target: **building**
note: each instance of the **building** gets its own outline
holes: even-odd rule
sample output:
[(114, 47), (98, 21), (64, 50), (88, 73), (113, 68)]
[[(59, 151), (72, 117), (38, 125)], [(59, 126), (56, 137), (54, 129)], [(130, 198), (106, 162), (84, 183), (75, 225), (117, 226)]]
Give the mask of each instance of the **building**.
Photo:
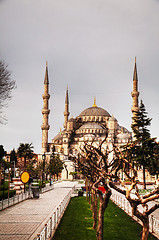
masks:
[[(70, 113), (69, 110), (69, 97), (68, 88), (67, 86), (65, 101), (64, 122), (63, 129), (53, 138), (51, 143), (48, 143), (49, 122), (48, 124), (50, 110), (49, 109), (49, 88), (48, 67), (46, 63), (46, 70), (44, 82), (43, 106), (42, 112), (43, 116), (43, 120), (41, 128), (42, 130), (42, 152), (39, 158), (43, 159), (42, 158), (42, 153), (45, 153), (48, 160), (53, 148), (60, 156), (61, 160), (63, 160), (65, 168), (62, 173), (62, 179), (71, 179), (72, 177), (69, 172), (75, 172), (75, 168), (72, 161), (70, 160), (70, 156), (75, 156), (78, 154), (79, 150), (86, 141), (91, 143), (93, 139), (94, 144), (98, 144), (106, 138), (105, 147), (111, 150), (113, 145), (113, 144), (120, 145), (124, 144), (132, 140), (132, 133), (123, 126), (119, 125), (118, 121), (114, 116), (109, 114), (106, 110), (96, 105), (96, 98), (94, 98), (94, 102), (92, 106), (82, 111), (77, 117), (73, 118), (74, 117), (69, 118)], [(139, 94), (138, 89), (138, 80), (137, 75), (136, 58), (135, 63), (133, 81), (133, 86), (132, 97), (133, 99), (132, 112), (133, 117), (137, 108), (138, 110), (138, 98)], [(112, 153), (109, 154), (110, 161), (112, 157)]]

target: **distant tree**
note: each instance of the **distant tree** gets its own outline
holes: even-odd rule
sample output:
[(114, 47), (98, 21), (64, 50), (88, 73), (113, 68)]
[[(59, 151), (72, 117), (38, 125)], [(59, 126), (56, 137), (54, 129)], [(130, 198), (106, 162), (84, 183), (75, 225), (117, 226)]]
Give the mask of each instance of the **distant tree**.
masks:
[(133, 156), (135, 163), (143, 169), (143, 179), (144, 189), (146, 189), (146, 183), (145, 172), (146, 168), (148, 170), (150, 174), (154, 175), (158, 169), (157, 163), (159, 155), (158, 153), (157, 155), (157, 144), (155, 140), (155, 138), (151, 138), (150, 133), (148, 126), (150, 126), (151, 122), (152, 119), (151, 119), (147, 117), (147, 113), (144, 105), (142, 101), (141, 101), (139, 110), (137, 112), (136, 110), (136, 115), (133, 119), (132, 129), (134, 134), (135, 142), (138, 143), (134, 145), (133, 152)]
[(0, 145), (0, 163), (2, 163), (3, 159), (6, 154), (6, 150), (5, 152), (3, 145)]
[(15, 151), (15, 149), (13, 149), (10, 154), (10, 162), (11, 164), (15, 162), (16, 165), (17, 159), (17, 155)]
[(42, 177), (43, 164), (42, 162), (38, 162), (34, 159), (35, 160), (31, 160), (30, 162), (27, 166), (27, 170), (32, 178), (39, 179)]
[(36, 160), (34, 160), (36, 159), (32, 160), (27, 164), (26, 169), (28, 173), (29, 173), (32, 178), (34, 178), (36, 175), (36, 165), (35, 167), (36, 163)]
[(0, 122), (1, 124), (5, 123), (6, 119), (2, 115), (2, 108), (5, 106), (7, 106), (6, 101), (11, 99), (11, 95), (12, 91), (15, 87), (15, 81), (11, 80), (10, 76), (11, 76), (10, 72), (8, 71), (7, 66), (3, 61), (0, 61)]
[(26, 160), (31, 160), (33, 157), (33, 150), (31, 150), (35, 147), (33, 147), (31, 142), (30, 144), (28, 143), (27, 143), (23, 144), (25, 143), (20, 143), (20, 145), (17, 151), (17, 154), (19, 158), (24, 158), (24, 170), (26, 170)]
[(13, 149), (10, 154), (10, 162), (12, 171), (11, 172), (11, 179), (16, 176), (14, 176), (15, 174), (15, 167), (17, 163), (17, 152), (16, 154), (15, 149)]
[(50, 163), (46, 162), (45, 165), (45, 181), (49, 180), (48, 179), (48, 176), (50, 172)]
[(64, 167), (64, 165), (62, 161), (60, 160), (59, 155), (55, 155), (54, 153), (52, 161), (50, 163), (50, 173), (55, 176), (54, 177), (54, 179), (56, 174), (58, 180), (59, 175), (62, 171)]

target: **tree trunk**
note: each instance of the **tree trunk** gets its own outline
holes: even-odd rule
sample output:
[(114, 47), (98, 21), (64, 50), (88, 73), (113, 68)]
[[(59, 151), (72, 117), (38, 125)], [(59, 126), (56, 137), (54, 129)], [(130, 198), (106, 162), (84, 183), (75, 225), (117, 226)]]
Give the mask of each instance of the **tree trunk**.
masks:
[(26, 171), (26, 157), (24, 157), (24, 171)]
[(148, 239), (149, 231), (149, 222), (148, 215), (143, 222), (143, 228), (142, 233), (141, 240), (147, 240)]
[(91, 209), (93, 213), (92, 212), (93, 224), (93, 229), (96, 229), (97, 225), (97, 195), (92, 188), (91, 192), (92, 196), (91, 201)]
[(91, 193), (90, 195), (91, 192), (92, 184), (89, 183), (88, 190), (89, 188), (89, 205), (91, 202)]
[(94, 218), (93, 229), (96, 229), (97, 225), (97, 195), (95, 192), (95, 196), (94, 207)]
[(111, 193), (110, 189), (108, 189), (105, 194), (104, 198), (103, 199), (102, 193), (103, 192), (99, 193), (99, 200), (100, 202), (98, 214), (98, 222), (97, 231), (96, 236), (97, 234), (97, 240), (103, 240), (103, 234), (104, 218), (104, 213), (109, 201), (110, 195), (111, 197)]
[(145, 170), (145, 166), (143, 164), (143, 188), (146, 189), (146, 183)]
[(88, 200), (88, 180), (87, 176), (85, 181), (86, 193), (86, 200)]
[(97, 236), (97, 240), (103, 240), (103, 232), (104, 218), (104, 208), (103, 203), (104, 205), (103, 200), (101, 196), (99, 196), (100, 206), (99, 204), (98, 219)]

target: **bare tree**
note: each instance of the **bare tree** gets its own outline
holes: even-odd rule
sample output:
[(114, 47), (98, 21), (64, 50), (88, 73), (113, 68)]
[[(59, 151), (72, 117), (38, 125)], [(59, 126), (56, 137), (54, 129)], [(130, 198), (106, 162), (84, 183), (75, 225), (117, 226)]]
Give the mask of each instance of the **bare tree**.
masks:
[[(106, 139), (105, 138), (103, 142), (102, 142), (97, 146), (95, 146), (94, 141), (90, 144), (88, 144), (87, 141), (82, 149), (81, 147), (80, 158), (78, 158), (78, 165), (84, 176), (88, 178), (90, 182), (89, 187), (91, 191), (91, 208), (93, 212), (93, 226), (94, 230), (97, 226), (96, 237), (97, 235), (97, 240), (103, 240), (103, 233), (104, 217), (104, 213), (108, 205), (109, 200), (111, 195), (111, 191), (108, 185), (107, 178), (108, 171), (109, 167), (108, 158), (108, 150), (104, 149), (102, 149), (102, 146)], [(99, 209), (97, 213), (97, 210), (97, 193), (99, 196)], [(101, 183), (105, 191), (104, 195), (103, 193), (99, 188), (100, 187)], [(98, 225), (97, 222), (97, 216), (98, 218)]]
[[(143, 228), (141, 236), (141, 240), (147, 240), (149, 232), (149, 215), (153, 212), (159, 207), (159, 203), (155, 203), (152, 207), (148, 205), (149, 202), (159, 198), (159, 186), (150, 193), (143, 196), (139, 195), (139, 189), (137, 179), (137, 171), (132, 161), (133, 149), (135, 143), (127, 144), (123, 153), (118, 147), (114, 147), (114, 157), (110, 163), (108, 160), (108, 156), (109, 152), (101, 147), (104, 141), (100, 145), (95, 147), (92, 141), (92, 144), (85, 143), (84, 147), (81, 151), (81, 158), (79, 158), (78, 163), (83, 174), (88, 178), (90, 182), (92, 201), (93, 204), (92, 207), (94, 219), (94, 226), (96, 226), (96, 215), (98, 215), (97, 236), (97, 240), (103, 240), (103, 231), (104, 217), (104, 213), (107, 207), (111, 193), (111, 187), (117, 191), (125, 196), (129, 202), (132, 208), (133, 215), (137, 217), (141, 220), (143, 224)], [(121, 176), (120, 171), (122, 170), (126, 177), (130, 182), (130, 187), (127, 186), (120, 176)], [(98, 214), (96, 214), (96, 194), (100, 195), (99, 196), (99, 207)], [(99, 189), (99, 185), (102, 183), (105, 189), (105, 195)], [(116, 185), (113, 179), (120, 183), (120, 186)], [(140, 210), (139, 205), (144, 209)]]
[(2, 124), (6, 122), (6, 120), (2, 113), (2, 109), (7, 106), (7, 102), (6, 101), (11, 99), (11, 95), (12, 91), (15, 87), (15, 81), (11, 80), (11, 74), (7, 68), (7, 65), (2, 61), (0, 61), (0, 123)]
[[(137, 179), (137, 171), (136, 169), (131, 162), (130, 154), (131, 150), (133, 147), (133, 143), (129, 145), (128, 144), (125, 151), (123, 152), (118, 148), (114, 148), (115, 154), (114, 165), (112, 169), (111, 170), (114, 175), (114, 178), (121, 184), (122, 188), (118, 186), (113, 182), (111, 180), (108, 185), (120, 193), (124, 195), (129, 202), (132, 208), (132, 214), (140, 219), (142, 222), (143, 227), (141, 236), (141, 240), (147, 240), (149, 232), (149, 215), (153, 212), (158, 208), (159, 208), (159, 204), (155, 202), (153, 206), (148, 205), (148, 203), (154, 200), (159, 198), (159, 186), (151, 192), (142, 196), (139, 193), (139, 189)], [(119, 174), (118, 174), (121, 169), (122, 169), (126, 177), (130, 182), (130, 186), (128, 187), (122, 179), (121, 179)], [(139, 209), (139, 206), (141, 206), (142, 210)]]

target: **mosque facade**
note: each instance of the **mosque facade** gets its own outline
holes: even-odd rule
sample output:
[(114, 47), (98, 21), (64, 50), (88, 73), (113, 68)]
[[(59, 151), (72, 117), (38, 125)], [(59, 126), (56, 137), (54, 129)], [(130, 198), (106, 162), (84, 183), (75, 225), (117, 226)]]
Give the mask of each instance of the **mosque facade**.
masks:
[[(60, 158), (64, 163), (64, 169), (62, 173), (62, 179), (71, 179), (72, 177), (69, 172), (75, 172), (75, 166), (71, 160), (71, 156), (76, 156), (86, 141), (88, 143), (98, 144), (106, 138), (106, 140), (103, 147), (107, 148), (111, 151), (114, 143), (117, 146), (127, 143), (132, 141), (132, 133), (123, 126), (119, 125), (118, 120), (104, 109), (96, 105), (96, 98), (94, 98), (94, 102), (92, 106), (82, 111), (77, 117), (73, 118), (74, 117), (69, 118), (70, 113), (69, 110), (69, 93), (67, 87), (65, 101), (64, 122), (63, 129), (54, 137), (50, 143), (48, 142), (49, 124), (49, 99), (50, 97), (49, 92), (49, 88), (48, 67), (46, 63), (46, 69), (44, 83), (43, 106), (42, 112), (43, 118), (41, 129), (42, 129), (42, 148), (41, 157), (45, 153), (48, 159), (53, 150), (54, 152), (59, 154)], [(138, 98), (139, 94), (138, 89), (138, 80), (137, 76), (136, 59), (135, 63), (133, 79), (133, 90), (131, 94), (133, 99), (132, 109), (132, 113), (133, 117), (138, 107)], [(110, 161), (113, 156), (111, 152), (110, 154)]]

